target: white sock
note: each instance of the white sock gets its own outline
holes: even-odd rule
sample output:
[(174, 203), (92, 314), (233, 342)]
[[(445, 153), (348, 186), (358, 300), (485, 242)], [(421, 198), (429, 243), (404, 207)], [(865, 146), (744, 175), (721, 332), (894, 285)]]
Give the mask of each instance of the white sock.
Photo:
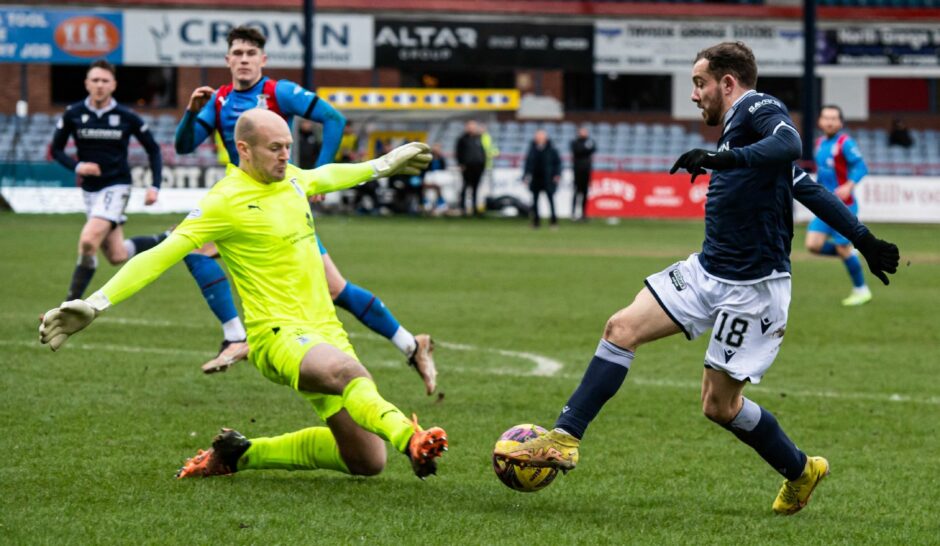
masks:
[(239, 317), (238, 316), (222, 324), (223, 329), (224, 339), (228, 341), (244, 341), (247, 336), (245, 329)]
[(392, 337), (391, 341), (405, 356), (410, 358), (414, 353), (417, 347), (416, 341), (413, 335), (402, 326), (401, 325)]
[(136, 245), (133, 240), (129, 239), (124, 239), (123, 244), (126, 250), (127, 254), (127, 258), (128, 260), (134, 257), (136, 253)]
[(860, 287), (853, 287), (853, 294), (867, 294), (869, 291), (869, 287), (868, 289), (867, 285), (864, 285)]

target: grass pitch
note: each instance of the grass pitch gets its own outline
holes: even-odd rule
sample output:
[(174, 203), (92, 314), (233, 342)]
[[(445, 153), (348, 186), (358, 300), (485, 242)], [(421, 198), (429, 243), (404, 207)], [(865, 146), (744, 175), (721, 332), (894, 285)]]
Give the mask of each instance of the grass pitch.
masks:
[[(646, 277), (701, 247), (701, 223), (627, 222), (616, 226), (563, 224), (560, 232), (534, 231), (515, 221), (318, 218), (318, 230), (345, 277), (378, 293), (409, 330), (434, 334), (443, 400), (425, 397), (421, 381), (392, 346), (340, 311), (358, 352), (386, 397), (427, 424), (444, 425), (452, 443), (436, 478), (418, 481), (403, 456), (390, 452), (387, 471), (375, 478), (354, 478), (330, 472), (247, 472), (226, 478), (173, 481), (174, 470), (225, 425), (251, 436), (274, 435), (317, 424), (314, 414), (296, 394), (265, 380), (250, 364), (241, 363), (225, 374), (203, 377), (198, 366), (214, 354), (221, 332), (182, 264), (132, 299), (116, 307), (56, 355), (38, 345), (35, 319), (64, 296), (73, 266), (81, 216), (0, 216), (0, 344), (3, 372), (0, 376), (0, 543), (184, 543), (548, 544), (553, 543), (727, 544), (938, 543), (940, 530), (935, 509), (940, 471), (940, 335), (936, 328), (940, 295), (940, 227), (874, 225), (876, 233), (902, 247), (902, 268), (889, 287), (872, 284), (875, 300), (862, 308), (844, 309), (838, 303), (851, 286), (841, 263), (796, 251), (790, 321), (782, 351), (761, 385), (746, 389), (750, 398), (772, 410), (801, 449), (828, 457), (834, 473), (819, 487), (809, 507), (795, 517), (775, 517), (769, 509), (781, 479), (753, 451), (701, 416), (698, 398), (705, 338), (690, 343), (679, 335), (642, 348), (623, 388), (595, 421), (583, 443), (581, 467), (537, 494), (519, 494), (501, 485), (491, 471), (490, 452), (502, 430), (527, 421), (550, 427), (592, 355), (607, 316), (630, 302)], [(179, 221), (179, 216), (134, 216), (127, 225), (129, 234), (155, 232)], [(94, 290), (116, 271), (105, 264), (92, 284)]]

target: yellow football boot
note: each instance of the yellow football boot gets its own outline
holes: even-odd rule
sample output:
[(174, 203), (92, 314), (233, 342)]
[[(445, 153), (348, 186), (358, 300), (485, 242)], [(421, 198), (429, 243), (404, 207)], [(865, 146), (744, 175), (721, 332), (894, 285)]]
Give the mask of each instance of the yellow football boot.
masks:
[(560, 469), (564, 472), (574, 469), (579, 460), (579, 450), (580, 440), (569, 434), (556, 429), (513, 447), (508, 451), (504, 452), (496, 451), (494, 455), (522, 466), (545, 467)]
[(806, 465), (803, 472), (799, 478), (793, 481), (785, 480), (773, 504), (773, 511), (778, 514), (785, 515), (792, 515), (802, 509), (809, 501), (814, 490), (824, 477), (829, 476), (830, 468), (828, 461), (822, 457), (808, 457)]

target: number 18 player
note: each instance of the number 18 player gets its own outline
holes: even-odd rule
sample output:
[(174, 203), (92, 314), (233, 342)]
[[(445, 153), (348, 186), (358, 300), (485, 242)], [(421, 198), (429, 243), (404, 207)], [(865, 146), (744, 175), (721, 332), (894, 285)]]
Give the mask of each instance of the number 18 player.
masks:
[(703, 414), (754, 449), (785, 481), (773, 505), (774, 513), (793, 514), (802, 508), (821, 479), (829, 473), (829, 464), (823, 457), (809, 457), (792, 442), (772, 413), (742, 395), (747, 382), (758, 384), (778, 353), (786, 330), (790, 291), (790, 252), (792, 236), (792, 198), (796, 198), (853, 242), (866, 259), (873, 274), (888, 284), (886, 273), (895, 273), (899, 257), (897, 246), (875, 238), (832, 194), (792, 165), (801, 153), (801, 140), (784, 105), (777, 98), (756, 92), (757, 66), (752, 51), (739, 42), (719, 44), (699, 52), (694, 63), (692, 100), (700, 107), (706, 125), (723, 127), (717, 152), (695, 149), (680, 156), (670, 173), (685, 168), (694, 177), (713, 169), (705, 209), (705, 240), (701, 251), (649, 277), (631, 305), (612, 315), (582, 380), (557, 419), (554, 430), (497, 455), (517, 463), (570, 470), (578, 463), (580, 442), (590, 422), (624, 382), (638, 346), (682, 332), (690, 341), (711, 329), (713, 333), (705, 356), (702, 386)]

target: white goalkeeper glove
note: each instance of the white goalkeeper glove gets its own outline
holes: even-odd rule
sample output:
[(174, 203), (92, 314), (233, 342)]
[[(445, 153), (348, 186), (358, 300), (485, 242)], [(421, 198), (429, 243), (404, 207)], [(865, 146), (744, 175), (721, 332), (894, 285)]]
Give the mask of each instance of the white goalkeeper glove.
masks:
[(383, 178), (398, 174), (413, 175), (418, 175), (429, 165), (432, 159), (429, 146), (425, 143), (411, 142), (398, 147), (386, 154), (369, 162), (373, 168), (376, 178)]
[(88, 300), (74, 300), (63, 303), (59, 307), (46, 312), (42, 317), (39, 329), (41, 344), (48, 344), (53, 351), (57, 351), (67, 340), (70, 336), (87, 327), (108, 305), (107, 298), (97, 293)]

